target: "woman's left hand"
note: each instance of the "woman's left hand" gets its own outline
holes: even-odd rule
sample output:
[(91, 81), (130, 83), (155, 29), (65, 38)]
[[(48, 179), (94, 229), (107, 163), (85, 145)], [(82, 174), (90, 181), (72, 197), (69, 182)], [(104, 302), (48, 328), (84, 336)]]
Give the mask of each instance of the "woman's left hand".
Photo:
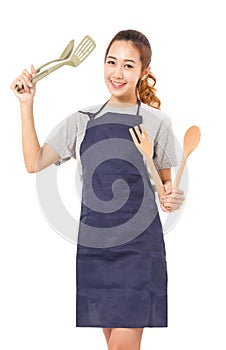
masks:
[(185, 198), (184, 193), (185, 192), (180, 189), (173, 189), (171, 182), (168, 182), (164, 184), (164, 193), (162, 197), (160, 199), (160, 203), (161, 209), (165, 212), (171, 212), (180, 209), (180, 208), (183, 203)]

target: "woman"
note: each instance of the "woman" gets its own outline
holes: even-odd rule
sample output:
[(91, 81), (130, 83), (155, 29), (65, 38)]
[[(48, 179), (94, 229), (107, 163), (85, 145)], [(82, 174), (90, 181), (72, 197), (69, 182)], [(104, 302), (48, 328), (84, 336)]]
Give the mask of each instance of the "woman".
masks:
[[(151, 138), (154, 149), (152, 154), (164, 185), (165, 193), (161, 201), (161, 207), (163, 211), (179, 209), (184, 199), (183, 190), (172, 190), (171, 177), (171, 167), (176, 166), (176, 160), (170, 120), (160, 109), (160, 101), (155, 94), (155, 78), (150, 70), (150, 65), (152, 52), (149, 41), (142, 33), (132, 30), (118, 32), (111, 42), (106, 51), (104, 67), (105, 82), (110, 94), (109, 100), (101, 106), (95, 106), (73, 114), (51, 133), (44, 145), (40, 147), (34, 125), (33, 104), (36, 89), (30, 80), (36, 73), (32, 65), (31, 72), (25, 69), (19, 77), (10, 85), (20, 102), (22, 125), (22, 134), (24, 159), (27, 170), (32, 173), (40, 170), (54, 163), (58, 165), (73, 157), (77, 159), (81, 167), (83, 186), (80, 221), (78, 236), (76, 275), (77, 288), (76, 301), (76, 327), (102, 327), (108, 346), (108, 350), (140, 350), (143, 327), (167, 327), (167, 272), (164, 239), (153, 187), (145, 161), (134, 144), (129, 131), (131, 127), (135, 130), (142, 123)], [(22, 94), (17, 93), (17, 86), (25, 88)]]

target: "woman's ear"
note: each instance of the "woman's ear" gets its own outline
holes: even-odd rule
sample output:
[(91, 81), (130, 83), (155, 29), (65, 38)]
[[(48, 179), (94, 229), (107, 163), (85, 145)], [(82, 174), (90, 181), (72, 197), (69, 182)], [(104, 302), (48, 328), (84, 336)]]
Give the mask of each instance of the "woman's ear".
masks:
[(149, 74), (150, 72), (150, 66), (145, 69), (144, 70), (141, 75), (141, 78), (139, 79), (144, 80), (145, 80)]

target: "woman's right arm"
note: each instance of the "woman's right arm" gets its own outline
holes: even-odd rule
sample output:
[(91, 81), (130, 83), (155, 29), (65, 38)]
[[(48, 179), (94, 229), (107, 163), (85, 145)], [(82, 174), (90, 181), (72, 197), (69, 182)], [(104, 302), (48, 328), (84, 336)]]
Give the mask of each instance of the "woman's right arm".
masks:
[[(11, 88), (14, 92), (20, 103), (21, 118), (22, 130), (22, 143), (24, 159), (25, 164), (26, 168), (29, 173), (33, 173), (45, 168), (59, 160), (60, 156), (56, 152), (50, 145), (46, 144), (42, 147), (40, 146), (35, 127), (33, 109), (34, 98), (36, 90), (36, 87), (31, 82), (32, 77), (35, 76), (36, 72), (33, 66), (31, 66), (31, 74), (27, 70), (23, 70), (22, 74), (11, 84)], [(24, 90), (21, 94), (17, 92), (17, 88), (18, 86)]]

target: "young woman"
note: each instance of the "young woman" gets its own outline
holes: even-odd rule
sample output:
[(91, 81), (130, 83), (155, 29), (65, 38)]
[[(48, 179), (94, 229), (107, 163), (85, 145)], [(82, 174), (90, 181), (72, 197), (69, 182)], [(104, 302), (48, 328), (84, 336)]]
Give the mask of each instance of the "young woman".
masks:
[[(106, 51), (104, 66), (104, 74), (106, 85), (110, 93), (109, 101), (100, 106), (96, 106), (74, 113), (52, 132), (41, 148), (34, 126), (33, 103), (36, 88), (31, 82), (32, 77), (36, 74), (35, 69), (31, 66), (31, 72), (25, 69), (19, 77), (12, 83), (11, 87), (20, 102), (22, 130), (23, 154), (27, 170), (32, 173), (40, 170), (54, 163), (58, 165), (73, 157), (77, 159), (81, 167), (83, 186), (80, 222), (78, 235), (76, 277), (77, 286), (76, 299), (76, 327), (102, 327), (109, 350), (140, 350), (143, 327), (167, 327), (167, 271), (164, 239), (153, 187), (145, 161), (133, 142), (128, 129), (132, 127), (136, 130), (142, 122), (152, 141), (153, 147), (153, 158), (158, 169), (165, 189), (165, 195), (160, 199), (162, 211), (179, 209), (184, 199), (184, 192), (178, 189), (173, 190), (171, 183), (171, 169), (176, 163), (173, 136), (169, 118), (160, 109), (160, 101), (155, 94), (155, 78), (150, 70), (152, 51), (148, 40), (142, 33), (132, 30), (126, 30), (118, 33), (111, 41)], [(24, 87), (24, 93), (17, 93), (16, 86)]]

